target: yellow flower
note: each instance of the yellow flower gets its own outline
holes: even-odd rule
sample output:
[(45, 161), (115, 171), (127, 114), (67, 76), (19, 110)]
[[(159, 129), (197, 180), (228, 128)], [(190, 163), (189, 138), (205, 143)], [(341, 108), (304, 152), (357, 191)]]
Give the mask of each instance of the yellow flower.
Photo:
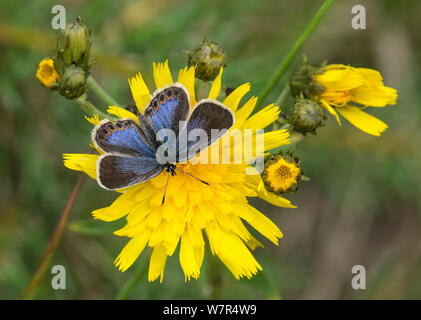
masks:
[(295, 191), (300, 175), (300, 168), (294, 160), (287, 161), (287, 159), (280, 155), (278, 156), (271, 156), (265, 164), (265, 168), (263, 174), (263, 180), (268, 189), (269, 190), (276, 193), (284, 193), (290, 191)]
[[(149, 269), (149, 280), (154, 281), (159, 277), (162, 282), (167, 257), (172, 256), (179, 243), (179, 261), (185, 275), (185, 281), (199, 277), (205, 249), (204, 233), (207, 236), (212, 254), (217, 255), (237, 279), (245, 276), (249, 278), (263, 269), (250, 252), (262, 244), (245, 228), (244, 221), (274, 243), (278, 245), (278, 239), (282, 237), (282, 233), (274, 223), (248, 203), (247, 197), (259, 197), (277, 206), (291, 208), (295, 207), (288, 200), (267, 191), (259, 174), (247, 175), (245, 169), (256, 170), (243, 161), (239, 164), (176, 164), (183, 170), (204, 180), (211, 185), (207, 186), (184, 174), (179, 174), (170, 178), (166, 195), (165, 205), (161, 205), (167, 175), (163, 173), (146, 182), (120, 190), (121, 195), (108, 207), (93, 211), (94, 218), (106, 221), (112, 221), (126, 216), (127, 225), (115, 232), (116, 236), (129, 236), (130, 240), (115, 260), (115, 264), (122, 271), (127, 270), (135, 261), (147, 245), (152, 248)], [(257, 101), (256, 96), (249, 99), (242, 107), (238, 108), (241, 99), (251, 88), (248, 82), (234, 90), (222, 103), (236, 114), (234, 127), (240, 130), (264, 128), (277, 120), (280, 111), (277, 106), (269, 105), (250, 117)], [(96, 179), (96, 162), (99, 155), (85, 154), (64, 154), (64, 165), (71, 169), (85, 172), (92, 178)], [(150, 92), (140, 74), (128, 80), (139, 112), (143, 113), (150, 100)], [(264, 133), (264, 152), (288, 143), (289, 134), (285, 129)], [(157, 89), (172, 84), (173, 80), (167, 62), (153, 64), (154, 78)], [(178, 81), (189, 91), (191, 106), (196, 102), (194, 89), (195, 69), (186, 67), (179, 72)], [(119, 117), (132, 119), (138, 122), (136, 115), (124, 109), (114, 106), (109, 108), (108, 112)], [(222, 67), (211, 88), (209, 98), (214, 99), (218, 96), (221, 86)], [(96, 119), (88, 119), (92, 123), (96, 123)]]
[(48, 88), (53, 88), (57, 83), (60, 78), (60, 76), (57, 72), (54, 67), (54, 60), (50, 58), (47, 58), (42, 60), (39, 64), (36, 76), (40, 81), (42, 84)]
[[(352, 124), (356, 127), (365, 132), (372, 135), (379, 136), (388, 127), (385, 123), (361, 110), (369, 106), (374, 107), (383, 107), (389, 104), (392, 105), (396, 103), (397, 95), (397, 91), (392, 88), (384, 86), (381, 75), (378, 71), (366, 68), (355, 68), (350, 66), (340, 65), (329, 65), (324, 68), (324, 73), (315, 75), (315, 80), (325, 88), (324, 92), (318, 95), (322, 106), (335, 117), (340, 125), (340, 120), (337, 111)], [(362, 107), (349, 104), (354, 102)]]

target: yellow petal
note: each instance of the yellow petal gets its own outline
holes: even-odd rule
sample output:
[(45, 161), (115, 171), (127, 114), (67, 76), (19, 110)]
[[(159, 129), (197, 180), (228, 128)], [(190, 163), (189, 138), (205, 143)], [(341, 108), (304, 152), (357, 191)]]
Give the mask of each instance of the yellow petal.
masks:
[(262, 129), (266, 127), (271, 124), (278, 119), (280, 111), (278, 107), (273, 104), (272, 104), (265, 107), (255, 114), (246, 120), (243, 126), (241, 127), (245, 128), (249, 128)]
[(154, 61), (153, 66), (153, 73), (156, 86), (157, 89), (162, 88), (166, 85), (169, 85), (173, 83), (173, 81), (168, 64), (168, 60), (167, 59), (164, 63), (160, 63), (156, 64)]
[(164, 271), (168, 255), (167, 254), (165, 249), (163, 245), (159, 245), (154, 247), (151, 255), (149, 269), (148, 279), (150, 282), (155, 281), (159, 276), (160, 278), (160, 283), (162, 283), (164, 274)]
[(223, 102), (224, 105), (229, 108), (234, 112), (236, 111), (239, 103), (242, 98), (246, 93), (250, 91), (250, 85), (249, 83), (245, 83), (237, 88), (227, 96)]
[(132, 238), (126, 245), (115, 260), (114, 262), (115, 266), (119, 268), (119, 270), (123, 272), (127, 270), (131, 266), (141, 253), (144, 249), (148, 241), (151, 232), (147, 230)]
[(262, 268), (239, 237), (232, 232), (228, 232), (215, 225), (206, 227), (206, 233), (208, 237), (212, 252), (220, 258), (221, 260), (231, 272), (236, 279), (239, 279), (244, 276), (250, 278), (260, 270), (262, 270)]
[(194, 87), (195, 83), (195, 66), (193, 66), (189, 68), (186, 66), (185, 68), (180, 70), (178, 78), (178, 82), (182, 84), (188, 91), (190, 100), (190, 105), (193, 106), (196, 104), (195, 91)]
[(150, 100), (150, 93), (140, 73), (139, 72), (136, 76), (129, 79), (129, 83), (134, 100), (139, 111), (139, 112), (143, 114), (145, 109), (148, 104)]
[(137, 116), (131, 112), (123, 108), (115, 106), (110, 106), (107, 111), (110, 114), (116, 115), (118, 118), (123, 119), (130, 119), (134, 121), (139, 125), (139, 121)]
[(325, 69), (327, 70), (322, 74), (316, 75), (316, 81), (323, 85), (327, 91), (344, 91), (352, 89), (357, 87), (363, 84), (363, 79), (360, 74), (355, 68), (347, 66), (339, 65), (335, 65)]
[(221, 88), (221, 80), (223, 71), (223, 67), (221, 67), (219, 73), (215, 79), (214, 80), (212, 84), (208, 98), (213, 99), (217, 99), (218, 96)]
[(389, 87), (385, 87), (383, 83), (381, 74), (375, 70), (364, 68), (357, 69), (360, 73), (364, 80), (364, 84), (350, 91), (352, 101), (367, 106), (379, 107), (383, 107), (388, 104), (392, 105), (396, 103), (397, 95), (397, 91), (394, 89)]
[[(330, 106), (327, 102), (322, 99), (319, 101), (321, 102), (321, 106), (325, 109), (335, 117), (339, 125), (341, 125), (341, 122), (339, 117), (334, 108)], [(344, 107), (339, 107), (342, 108)]]
[(94, 114), (94, 116), (93, 117), (89, 117), (85, 116), (85, 119), (92, 124), (96, 126), (96, 124), (97, 126), (100, 122), (98, 114)]
[(185, 281), (189, 281), (191, 277), (197, 280), (200, 274), (200, 270), (199, 266), (197, 262), (193, 244), (189, 236), (188, 232), (184, 232), (181, 238), (180, 252), (179, 255), (180, 264), (184, 272), (185, 276)]
[(337, 108), (341, 115), (345, 118), (352, 124), (356, 127), (365, 132), (372, 135), (376, 136), (380, 136), (382, 132), (384, 132), (388, 126), (385, 123), (363, 111), (359, 108), (354, 106), (347, 106), (345, 107)]
[(99, 156), (100, 155), (88, 154), (63, 154), (64, 164), (67, 168), (74, 170), (81, 171), (85, 172), (89, 176), (94, 179), (96, 179), (96, 162)]
[(93, 211), (92, 214), (95, 219), (99, 219), (105, 221), (113, 221), (119, 219), (127, 214), (136, 207), (137, 204), (133, 201), (133, 193), (123, 193), (109, 206), (104, 208), (98, 209)]
[(253, 111), (258, 99), (258, 98), (254, 96), (246, 102), (235, 114), (235, 121), (234, 128), (238, 128), (242, 127), (245, 122), (252, 112)]

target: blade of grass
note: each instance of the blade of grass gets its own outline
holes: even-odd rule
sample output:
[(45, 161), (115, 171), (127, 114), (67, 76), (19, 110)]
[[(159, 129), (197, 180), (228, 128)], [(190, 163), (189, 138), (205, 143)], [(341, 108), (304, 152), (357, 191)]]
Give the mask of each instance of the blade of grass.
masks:
[(316, 13), (307, 26), (288, 53), (280, 63), (272, 76), (262, 91), (259, 95), (259, 99), (256, 106), (256, 110), (260, 107), (269, 94), (273, 89), (293, 61), (296, 56), (303, 45), (315, 29), (327, 11), (334, 1), (335, 0), (325, 0), (321, 7)]

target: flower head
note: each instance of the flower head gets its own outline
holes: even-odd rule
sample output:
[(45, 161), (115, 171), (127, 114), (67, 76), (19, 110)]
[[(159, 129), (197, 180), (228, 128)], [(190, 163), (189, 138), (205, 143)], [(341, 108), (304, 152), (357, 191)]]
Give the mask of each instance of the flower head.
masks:
[(54, 64), (54, 60), (51, 58), (45, 58), (39, 63), (37, 73), (36, 71), (36, 76), (43, 85), (48, 88), (55, 88), (57, 87), (57, 83), (60, 78), (60, 76), (55, 69)]
[[(141, 184), (118, 190), (121, 194), (110, 206), (93, 211), (94, 218), (106, 221), (113, 221), (126, 216), (127, 225), (114, 234), (131, 238), (114, 262), (122, 272), (127, 270), (147, 246), (152, 248), (149, 269), (149, 280), (154, 282), (158, 277), (162, 281), (167, 258), (173, 255), (178, 245), (180, 264), (184, 272), (186, 280), (199, 277), (205, 249), (204, 234), (208, 239), (212, 254), (217, 255), (237, 279), (245, 276), (249, 278), (263, 269), (250, 252), (262, 244), (249, 232), (243, 222), (246, 222), (276, 245), (282, 234), (275, 224), (248, 203), (247, 197), (260, 197), (275, 205), (283, 207), (294, 207), (289, 201), (273, 193), (267, 191), (259, 174), (252, 175), (246, 174), (246, 168), (258, 171), (245, 162), (233, 164), (176, 164), (184, 171), (206, 181), (211, 185), (205, 185), (185, 174), (178, 174), (170, 179), (167, 190), (165, 204), (161, 205), (167, 176), (163, 173), (152, 179)], [(278, 106), (270, 105), (251, 116), (257, 100), (256, 96), (249, 99), (242, 107), (238, 108), (241, 99), (251, 88), (247, 82), (234, 90), (222, 103), (233, 111), (236, 120), (233, 129), (261, 129), (276, 121), (280, 112)], [(96, 180), (96, 166), (99, 155), (87, 154), (64, 154), (64, 163), (68, 168), (85, 172)], [(128, 81), (139, 112), (143, 113), (151, 98), (150, 91), (139, 73)], [(190, 105), (194, 107), (196, 100), (194, 88), (195, 67), (186, 67), (179, 72), (178, 83), (186, 88), (190, 97)], [(289, 134), (285, 129), (264, 133), (264, 152), (288, 143)], [(157, 89), (174, 83), (167, 61), (163, 63), (153, 64), (154, 78)], [(113, 106), (107, 111), (120, 118), (132, 119), (138, 122), (136, 115), (125, 109)], [(214, 99), (218, 96), (221, 86), (222, 67), (210, 90), (209, 98)], [(89, 118), (90, 123), (97, 123), (97, 119)]]
[(298, 183), (301, 177), (301, 170), (298, 159), (294, 159), (289, 155), (283, 155), (282, 154), (278, 155), (269, 157), (265, 164), (265, 168), (263, 172), (263, 180), (268, 190), (269, 190), (275, 193), (280, 194), (292, 191), (296, 191)]
[(308, 98), (317, 98), (321, 106), (334, 116), (339, 124), (341, 124), (337, 111), (352, 124), (356, 127), (365, 132), (372, 135), (379, 136), (388, 126), (380, 120), (363, 111), (367, 106), (376, 107), (383, 107), (387, 105), (395, 105), (397, 97), (397, 91), (393, 88), (384, 86), (382, 76), (378, 71), (366, 68), (356, 68), (339, 64), (321, 66), (317, 68), (313, 67), (309, 68), (305, 65), (299, 68), (300, 72), (296, 72), (291, 82), (292, 92), (297, 94), (301, 92)]

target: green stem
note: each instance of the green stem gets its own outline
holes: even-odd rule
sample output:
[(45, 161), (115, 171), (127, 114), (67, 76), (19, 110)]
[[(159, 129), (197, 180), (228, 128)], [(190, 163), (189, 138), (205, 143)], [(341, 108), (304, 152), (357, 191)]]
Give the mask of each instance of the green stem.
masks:
[(303, 32), (297, 40), (291, 49), (278, 66), (275, 72), (262, 91), (259, 97), (256, 108), (260, 107), (269, 94), (276, 85), (281, 77), (282, 77), (305, 42), (315, 29), (331, 5), (335, 0), (325, 0), (321, 7), (316, 13), (312, 19)]
[(289, 99), (290, 95), (290, 88), (289, 83), (286, 83), (280, 95), (276, 101), (275, 104), (277, 106), (282, 107), (283, 104)]
[(80, 174), (72, 193), (72, 194), (68, 201), (56, 226), (53, 233), (50, 238), (40, 263), (32, 278), (25, 288), (21, 296), (21, 299), (34, 299), (39, 286), (46, 273), (47, 269), (61, 239), (64, 230), (67, 224), (68, 220), (70, 214), (79, 191), (83, 181), (85, 177), (84, 173)]
[(103, 102), (109, 106), (121, 106), (121, 104), (120, 104), (109, 95), (96, 81), (93, 77), (89, 76), (87, 79), (87, 82), (88, 88), (92, 90)]
[(138, 283), (146, 274), (148, 269), (149, 254), (143, 260), (141, 265), (138, 268), (133, 275), (123, 287), (119, 292), (116, 297), (116, 300), (125, 300), (128, 296), (132, 290)]
[(84, 94), (78, 98), (73, 100), (74, 103), (80, 107), (87, 113), (92, 116), (96, 114), (98, 114), (100, 118), (107, 119), (111, 119), (112, 121), (113, 117), (112, 116), (101, 111), (96, 108), (88, 99), (86, 95), (87, 94)]

